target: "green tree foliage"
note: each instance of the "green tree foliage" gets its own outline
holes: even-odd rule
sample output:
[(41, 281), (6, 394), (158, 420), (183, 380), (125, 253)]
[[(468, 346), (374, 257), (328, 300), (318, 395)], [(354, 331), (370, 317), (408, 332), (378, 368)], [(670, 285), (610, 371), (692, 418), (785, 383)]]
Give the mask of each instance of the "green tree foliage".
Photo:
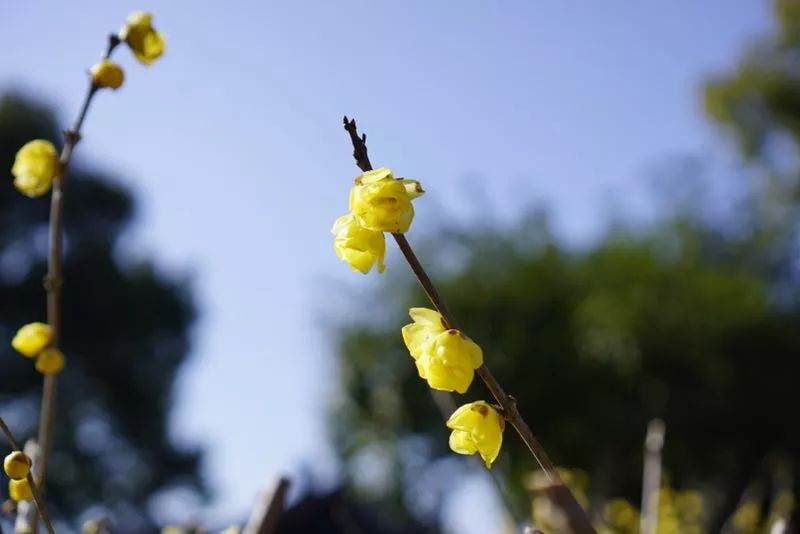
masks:
[(771, 144), (781, 139), (789, 139), (796, 149), (800, 142), (800, 71), (797, 66), (800, 53), (800, 4), (795, 0), (774, 0), (776, 27), (775, 33), (758, 41), (743, 57), (734, 71), (706, 85), (705, 93), (707, 110), (713, 119), (731, 130), (738, 140), (742, 151), (746, 156), (776, 163), (775, 159), (785, 160), (785, 146), (781, 147), (781, 154), (770, 153)]
[[(62, 346), (68, 363), (59, 380), (54, 450), (48, 473), (48, 496), (56, 516), (73, 517), (94, 505), (115, 520), (117, 532), (141, 532), (151, 525), (147, 508), (150, 496), (159, 490), (174, 486), (204, 491), (197, 474), (199, 451), (178, 450), (169, 440), (167, 422), (175, 376), (189, 349), (188, 329), (195, 315), (188, 284), (157, 272), (150, 261), (137, 259), (119, 238), (134, 214), (134, 203), (128, 191), (119, 184), (80, 165), (70, 173), (66, 200)], [(0, 340), (0, 407), (21, 438), (35, 434), (42, 377), (34, 371), (32, 362), (16, 354), (8, 344), (16, 328), (29, 321), (45, 319), (45, 296), (41, 286), (46, 266), (46, 241), (49, 207), (48, 197), (29, 200), (14, 190), (9, 172), (17, 149), (32, 138), (47, 138), (60, 145), (60, 133), (50, 110), (13, 94), (0, 98), (0, 169), (6, 169), (7, 179), (0, 182)]]
[[(483, 346), (487, 361), (499, 379), (518, 400), (521, 409), (557, 464), (585, 469), (590, 476), (592, 492), (606, 497), (625, 496), (636, 502), (641, 482), (642, 442), (648, 420), (659, 416), (668, 423), (665, 464), (674, 486), (717, 489), (720, 495), (753, 479), (769, 453), (784, 453), (800, 459), (800, 429), (786, 423), (791, 416), (791, 393), (800, 365), (798, 360), (800, 319), (794, 308), (772, 304), (770, 285), (759, 274), (738, 266), (730, 255), (710, 253), (704, 242), (718, 238), (687, 220), (666, 224), (643, 235), (611, 236), (585, 252), (569, 251), (552, 239), (543, 226), (526, 226), (515, 231), (450, 232), (433, 241), (448, 244), (442, 255), (463, 254), (463, 266), (435, 277), (466, 332)], [(407, 443), (423, 439), (428, 461), (449, 457), (446, 430), (398, 334), (408, 305), (425, 305), (425, 299), (411, 284), (389, 281), (383, 311), (390, 319), (383, 323), (345, 328), (339, 351), (346, 399), (337, 422), (337, 442), (351, 469), (361, 468), (353, 459), (379, 443), (384, 456), (403, 474)], [(523, 476), (537, 466), (510, 429), (497, 470), (508, 475), (509, 487), (521, 489)], [(477, 383), (459, 402), (488, 397), (484, 388)], [(390, 491), (403, 491), (401, 474)], [(541, 243), (530, 243), (534, 234)]]

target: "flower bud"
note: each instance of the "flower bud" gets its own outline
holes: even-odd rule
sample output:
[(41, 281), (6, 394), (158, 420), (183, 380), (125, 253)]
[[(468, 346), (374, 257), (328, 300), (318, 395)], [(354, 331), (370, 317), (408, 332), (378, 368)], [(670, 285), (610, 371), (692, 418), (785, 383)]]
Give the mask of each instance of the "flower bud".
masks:
[(115, 90), (121, 86), (124, 80), (124, 73), (121, 67), (109, 59), (104, 59), (93, 65), (90, 71), (92, 82), (96, 87), (107, 88)]
[(27, 479), (18, 480), (12, 479), (9, 482), (9, 495), (11, 499), (18, 502), (21, 501), (30, 500), (33, 498), (32, 491)]
[(4, 462), (4, 470), (7, 476), (12, 479), (17, 480), (25, 479), (30, 471), (31, 465), (31, 460), (23, 451), (14, 451), (5, 457)]
[(35, 322), (27, 324), (20, 328), (12, 340), (11, 344), (13, 348), (25, 356), (32, 358), (36, 356), (51, 344), (53, 335), (52, 330), (49, 325), (39, 322)]
[(496, 409), (484, 401), (476, 401), (459, 407), (447, 421), (446, 426), (453, 431), (449, 439), (449, 447), (458, 454), (471, 455), (478, 452), (489, 469), (501, 450), (504, 421)]
[(152, 14), (140, 11), (135, 11), (129, 15), (124, 26), (120, 30), (118, 36), (121, 41), (126, 42), (138, 61), (145, 65), (149, 66), (152, 62), (163, 54), (165, 47), (165, 42), (163, 36), (152, 27)]
[(49, 190), (55, 177), (60, 173), (60, 166), (57, 151), (51, 142), (44, 140), (34, 140), (27, 143), (17, 152), (11, 173), (15, 177), (14, 185), (21, 193), (29, 197), (41, 196)]
[(47, 348), (37, 356), (35, 366), (36, 370), (45, 375), (51, 375), (56, 374), (62, 370), (65, 363), (65, 359), (63, 353), (59, 350), (55, 348)]

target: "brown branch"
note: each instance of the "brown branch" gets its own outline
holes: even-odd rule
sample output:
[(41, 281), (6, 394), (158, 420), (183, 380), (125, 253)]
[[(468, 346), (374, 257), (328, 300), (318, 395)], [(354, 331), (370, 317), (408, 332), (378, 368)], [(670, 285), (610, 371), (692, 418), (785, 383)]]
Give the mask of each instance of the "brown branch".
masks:
[[(60, 175), (54, 179), (51, 197), (49, 242), (48, 249), (48, 268), (44, 284), (47, 297), (47, 321), (53, 332), (53, 347), (59, 347), (61, 318), (60, 307), (60, 293), (62, 282), (62, 258), (64, 190), (66, 183), (69, 166), (74, 148), (80, 139), (80, 132), (89, 108), (98, 88), (91, 80), (76, 120), (70, 128), (64, 132), (64, 143), (60, 156)], [(44, 376), (39, 428), (38, 442), (41, 448), (40, 481), (43, 492), (46, 473), (48, 455), (51, 447), (56, 391), (56, 374)], [(108, 59), (113, 51), (120, 42), (116, 35), (110, 35), (103, 59)]]
[[(49, 534), (53, 534), (54, 531), (52, 525), (44, 506), (44, 503), (39, 487), (34, 479), (30, 469), (29, 470), (26, 479), (30, 487), (34, 503), (38, 513), (42, 520)], [(20, 452), (20, 449), (9, 428), (1, 416), (0, 418), (0, 428), (6, 439), (13, 451)]]
[[(562, 507), (568, 514), (573, 531), (580, 534), (595, 532), (586, 513), (562, 480), (557, 471), (530, 428), (517, 409), (516, 400), (506, 393), (485, 364), (476, 369), (478, 374), (501, 407), (505, 418), (515, 429), (553, 486), (554, 492), (558, 494)], [(455, 318), (449, 311), (444, 301), (414, 253), (404, 234), (392, 234), (394, 238), (422, 288), (433, 305), (451, 328), (458, 328)], [(365, 172), (373, 169), (369, 160), (366, 144), (366, 134), (359, 136), (355, 120), (345, 116), (343, 122), (353, 145), (353, 155), (359, 168)]]

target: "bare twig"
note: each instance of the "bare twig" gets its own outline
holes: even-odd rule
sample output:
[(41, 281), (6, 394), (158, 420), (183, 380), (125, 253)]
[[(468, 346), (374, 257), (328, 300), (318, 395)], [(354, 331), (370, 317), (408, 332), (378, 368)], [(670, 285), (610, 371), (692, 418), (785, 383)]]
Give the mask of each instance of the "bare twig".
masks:
[[(29, 469), (26, 479), (30, 487), (36, 509), (49, 534), (53, 532), (53, 528), (48, 515), (45, 509), (43, 500), (37, 484), (30, 470)], [(21, 451), (9, 428), (1, 416), (0, 418), (0, 428), (6, 439), (13, 451)]]
[[(80, 139), (80, 132), (89, 108), (98, 88), (91, 80), (74, 125), (64, 132), (64, 144), (60, 156), (60, 173), (53, 183), (51, 198), (49, 243), (48, 250), (48, 268), (44, 284), (47, 295), (47, 321), (53, 332), (53, 347), (59, 347), (61, 317), (60, 308), (60, 293), (62, 282), (62, 234), (64, 194), (69, 166), (74, 148)], [(40, 479), (43, 492), (49, 452), (51, 447), (56, 389), (56, 375), (45, 375), (43, 387), (38, 440), (42, 452), (40, 470)], [(111, 34), (108, 39), (108, 43), (102, 58), (107, 60), (120, 41), (116, 35)]]
[[(579, 534), (595, 532), (586, 513), (563, 482), (551, 461), (518, 410), (515, 399), (505, 392), (485, 364), (477, 369), (478, 374), (501, 407), (505, 417), (515, 429), (553, 486), (552, 491), (558, 495), (558, 500), (564, 507), (569, 516), (572, 529)], [(458, 328), (456, 320), (449, 311), (444, 301), (414, 253), (404, 234), (392, 233), (393, 237), (421, 286), (433, 305), (451, 328)], [(359, 136), (355, 120), (344, 117), (343, 121), (345, 129), (349, 135), (354, 149), (353, 153), (357, 166), (364, 172), (372, 170), (366, 146), (366, 134)]]

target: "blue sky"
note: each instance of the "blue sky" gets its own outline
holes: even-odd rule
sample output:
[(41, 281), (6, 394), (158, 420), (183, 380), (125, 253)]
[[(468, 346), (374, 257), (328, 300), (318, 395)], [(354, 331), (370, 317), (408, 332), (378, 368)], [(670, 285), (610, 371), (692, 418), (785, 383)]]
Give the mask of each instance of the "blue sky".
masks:
[[(85, 88), (84, 70), (100, 55), (106, 32), (116, 29), (131, 9), (149, 9), (168, 40), (166, 56), (149, 69), (139, 66), (123, 48), (116, 56), (126, 69), (126, 84), (115, 94), (100, 94), (90, 113), (76, 158), (105, 170), (133, 189), (140, 202), (139, 218), (127, 242), (130, 255), (154, 255), (162, 269), (193, 274), (202, 314), (194, 334), (193, 358), (181, 374), (173, 419), (176, 439), (208, 446), (206, 472), (220, 496), (209, 513), (234, 516), (248, 508), (256, 491), (278, 472), (295, 473), (304, 462), (332, 472), (321, 413), (329, 400), (335, 367), (319, 311), (344, 282), (351, 299), (365, 298), (374, 286), (339, 263), (331, 250), (331, 222), (346, 209), (347, 189), (356, 172), (340, 116), (353, 115), (369, 136), (372, 162), (422, 180), (429, 194), (417, 202), (416, 229), (435, 228), (442, 217), (438, 205), (475, 218), (475, 207), (486, 201), (497, 216), (511, 217), (530, 202), (548, 202), (564, 235), (590, 237), (602, 227), (609, 200), (631, 210), (647, 210), (645, 169), (663, 155), (723, 151), (721, 136), (704, 119), (697, 88), (705, 77), (730, 67), (746, 42), (770, 27), (769, 2), (753, 0), (593, 1), (455, 1), (163, 2), (52, 1), (4, 2), (0, 7), (0, 89), (17, 88), (53, 103), (65, 121), (72, 118)], [(486, 198), (476, 198), (467, 177), (479, 177)], [(392, 249), (389, 269), (404, 269)]]

